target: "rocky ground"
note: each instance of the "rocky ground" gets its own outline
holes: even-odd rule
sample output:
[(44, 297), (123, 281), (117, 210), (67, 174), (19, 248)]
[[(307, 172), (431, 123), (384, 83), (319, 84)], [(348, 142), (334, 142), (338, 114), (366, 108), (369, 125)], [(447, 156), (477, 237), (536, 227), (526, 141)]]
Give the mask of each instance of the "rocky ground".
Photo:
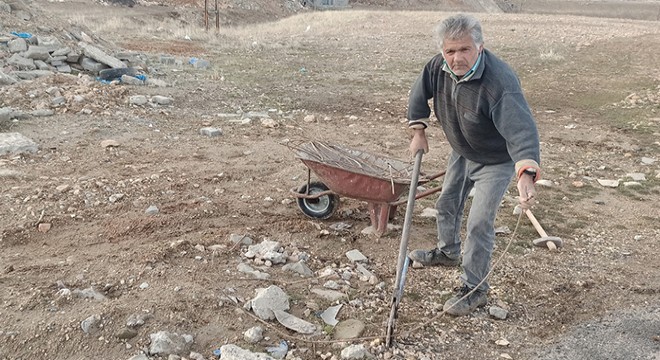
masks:
[[(488, 45), (518, 70), (540, 128), (544, 172), (534, 213), (549, 234), (564, 239), (564, 247), (555, 252), (532, 246), (538, 235), (527, 218), (514, 215), (514, 183), (502, 204), (488, 305), (467, 318), (450, 318), (440, 308), (458, 282), (459, 270), (409, 269), (393, 348), (384, 345), (405, 207), (394, 212), (390, 232), (378, 237), (371, 232), (368, 204), (342, 196), (337, 211), (327, 220), (305, 217), (290, 190), (306, 183), (308, 170), (288, 145), (299, 141), (320, 140), (407, 161), (408, 136), (404, 119), (407, 91), (422, 65), (435, 51), (430, 33), (435, 21), (412, 27), (420, 18), (439, 19), (447, 13), (425, 12), (349, 11), (340, 13), (307, 11), (280, 21), (205, 33), (195, 6), (104, 6), (89, 2), (0, 3), (0, 260), (0, 359), (268, 359), (454, 359), (657, 359), (660, 353), (658, 238), (660, 83), (658, 58), (660, 31), (655, 21), (482, 13)], [(432, 196), (416, 201), (410, 247), (432, 247), (435, 228)], [(441, 170), (449, 150), (438, 127), (431, 128), (431, 152), (424, 157), (423, 170), (428, 174)]]

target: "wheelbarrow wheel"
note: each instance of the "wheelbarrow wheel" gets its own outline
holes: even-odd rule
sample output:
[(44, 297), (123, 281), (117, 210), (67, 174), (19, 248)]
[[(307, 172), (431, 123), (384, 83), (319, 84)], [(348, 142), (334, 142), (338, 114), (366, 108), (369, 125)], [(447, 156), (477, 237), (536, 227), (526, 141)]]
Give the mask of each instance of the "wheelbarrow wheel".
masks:
[[(327, 219), (332, 216), (339, 203), (339, 196), (335, 194), (327, 194), (314, 199), (298, 198), (297, 203), (302, 212), (310, 218), (319, 219)], [(307, 184), (304, 184), (298, 189), (298, 193), (312, 195), (329, 190), (329, 189), (323, 182), (311, 182), (309, 185), (309, 191), (307, 191)]]

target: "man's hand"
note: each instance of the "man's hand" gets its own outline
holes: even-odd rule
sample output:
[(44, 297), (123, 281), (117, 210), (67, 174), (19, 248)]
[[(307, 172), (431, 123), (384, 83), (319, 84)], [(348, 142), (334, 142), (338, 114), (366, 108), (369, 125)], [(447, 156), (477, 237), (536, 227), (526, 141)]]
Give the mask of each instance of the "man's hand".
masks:
[(413, 157), (417, 154), (418, 150), (423, 150), (424, 153), (428, 153), (429, 149), (427, 140), (424, 129), (415, 129), (409, 148), (410, 155)]
[(534, 184), (534, 180), (532, 176), (528, 174), (523, 173), (520, 177), (517, 183), (517, 187), (519, 192), (519, 199), (520, 207), (525, 210), (531, 208), (535, 200), (536, 193)]

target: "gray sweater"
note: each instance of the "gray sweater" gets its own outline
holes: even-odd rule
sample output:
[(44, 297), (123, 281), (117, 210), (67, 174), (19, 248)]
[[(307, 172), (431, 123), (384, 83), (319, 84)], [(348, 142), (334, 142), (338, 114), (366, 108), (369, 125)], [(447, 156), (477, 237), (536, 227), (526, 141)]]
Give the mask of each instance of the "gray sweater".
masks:
[(466, 81), (455, 81), (450, 74), (442, 69), (443, 61), (442, 54), (438, 54), (428, 62), (412, 88), (409, 100), (408, 118), (410, 126), (422, 124), (426, 125), (431, 112), (427, 101), (433, 97), (434, 111), (453, 150), (467, 159), (484, 164), (496, 164), (512, 160), (517, 163), (530, 163), (530, 159), (538, 165), (540, 161), (538, 131), (529, 107), (524, 97), (519, 80), (513, 70), (504, 62), (485, 48), (481, 60), (473, 75)]

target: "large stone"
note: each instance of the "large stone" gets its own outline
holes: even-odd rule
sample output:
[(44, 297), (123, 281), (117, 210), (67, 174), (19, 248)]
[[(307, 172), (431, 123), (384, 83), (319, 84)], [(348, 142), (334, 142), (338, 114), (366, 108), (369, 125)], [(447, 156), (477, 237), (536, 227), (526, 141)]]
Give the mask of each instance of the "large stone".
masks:
[(68, 47), (61, 47), (56, 50), (52, 52), (51, 56), (56, 57), (60, 56), (64, 56), (66, 57), (70, 52), (71, 54), (71, 49)]
[(80, 59), (80, 55), (78, 52), (72, 51), (67, 54), (67, 58), (66, 61), (70, 63), (78, 63), (79, 59)]
[(61, 73), (71, 73), (72, 71), (71, 67), (67, 64), (62, 64), (64, 65), (57, 66), (57, 71)]
[(14, 54), (7, 60), (7, 64), (15, 67), (19, 69), (20, 70), (32, 70), (36, 69), (36, 66), (34, 60), (32, 59), (27, 58), (18, 54)]
[(250, 302), (252, 310), (257, 316), (263, 320), (271, 320), (275, 318), (274, 310), (289, 310), (289, 297), (282, 289), (274, 285), (272, 285), (265, 289), (259, 289), (257, 295)]
[(354, 249), (347, 252), (346, 255), (351, 262), (367, 262), (368, 258), (362, 254), (359, 250), (355, 249)]
[(286, 271), (290, 271), (301, 275), (304, 277), (309, 277), (313, 276), (313, 273), (311, 269), (307, 266), (303, 260), (297, 261), (299, 262), (283, 265), (282, 270)]
[(38, 70), (50, 70), (51, 68), (51, 66), (42, 60), (35, 60), (34, 63)]
[(46, 49), (50, 52), (54, 52), (62, 47), (62, 45), (60, 41), (57, 37), (51, 36), (37, 36), (37, 45)]
[(90, 334), (95, 332), (99, 330), (100, 326), (101, 318), (101, 316), (97, 314), (90, 316), (82, 321), (81, 322), (81, 328), (85, 334)]
[(41, 46), (29, 46), (28, 50), (23, 54), (24, 57), (29, 59), (38, 60), (44, 60), (42, 61), (48, 60), (50, 56), (49, 52), (49, 48)]
[(245, 255), (246, 257), (251, 258), (263, 258), (266, 254), (280, 251), (282, 247), (280, 243), (276, 241), (273, 241), (268, 239), (264, 239), (261, 243), (249, 246), (248, 250)]
[(342, 350), (340, 355), (341, 359), (350, 360), (359, 360), (367, 358), (372, 358), (363, 344), (355, 344), (347, 347)]
[(89, 57), (86, 57), (81, 60), (80, 64), (83, 68), (84, 69), (91, 72), (97, 73), (102, 70), (108, 68), (108, 66)]
[(14, 154), (23, 153), (36, 153), (38, 150), (38, 146), (35, 142), (19, 133), (0, 133), (0, 155), (2, 155), (10, 153)]
[(0, 71), (0, 85), (11, 85), (17, 82), (18, 81), (15, 77), (5, 74), (1, 69)]
[(12, 53), (16, 53), (24, 51), (26, 51), (28, 47), (26, 42), (25, 39), (21, 38), (16, 38), (11, 40), (7, 43), (9, 51)]
[(115, 57), (123, 62), (128, 62), (129, 66), (143, 66), (147, 64), (149, 58), (145, 54), (133, 52), (120, 52), (115, 54)]
[(243, 334), (244, 336), (244, 340), (249, 343), (253, 343), (251, 344), (257, 343), (263, 339), (263, 328), (259, 326), (256, 326), (249, 329)]
[(365, 328), (365, 324), (361, 321), (356, 319), (347, 319), (349, 320), (341, 321), (334, 329), (333, 334), (333, 338), (339, 340), (345, 340), (352, 339), (360, 337)]
[(150, 335), (151, 342), (149, 348), (149, 353), (152, 355), (168, 355), (172, 354), (179, 355), (187, 355), (189, 352), (193, 342), (193, 339), (191, 335), (180, 335), (176, 333), (172, 333), (165, 331), (160, 331)]

